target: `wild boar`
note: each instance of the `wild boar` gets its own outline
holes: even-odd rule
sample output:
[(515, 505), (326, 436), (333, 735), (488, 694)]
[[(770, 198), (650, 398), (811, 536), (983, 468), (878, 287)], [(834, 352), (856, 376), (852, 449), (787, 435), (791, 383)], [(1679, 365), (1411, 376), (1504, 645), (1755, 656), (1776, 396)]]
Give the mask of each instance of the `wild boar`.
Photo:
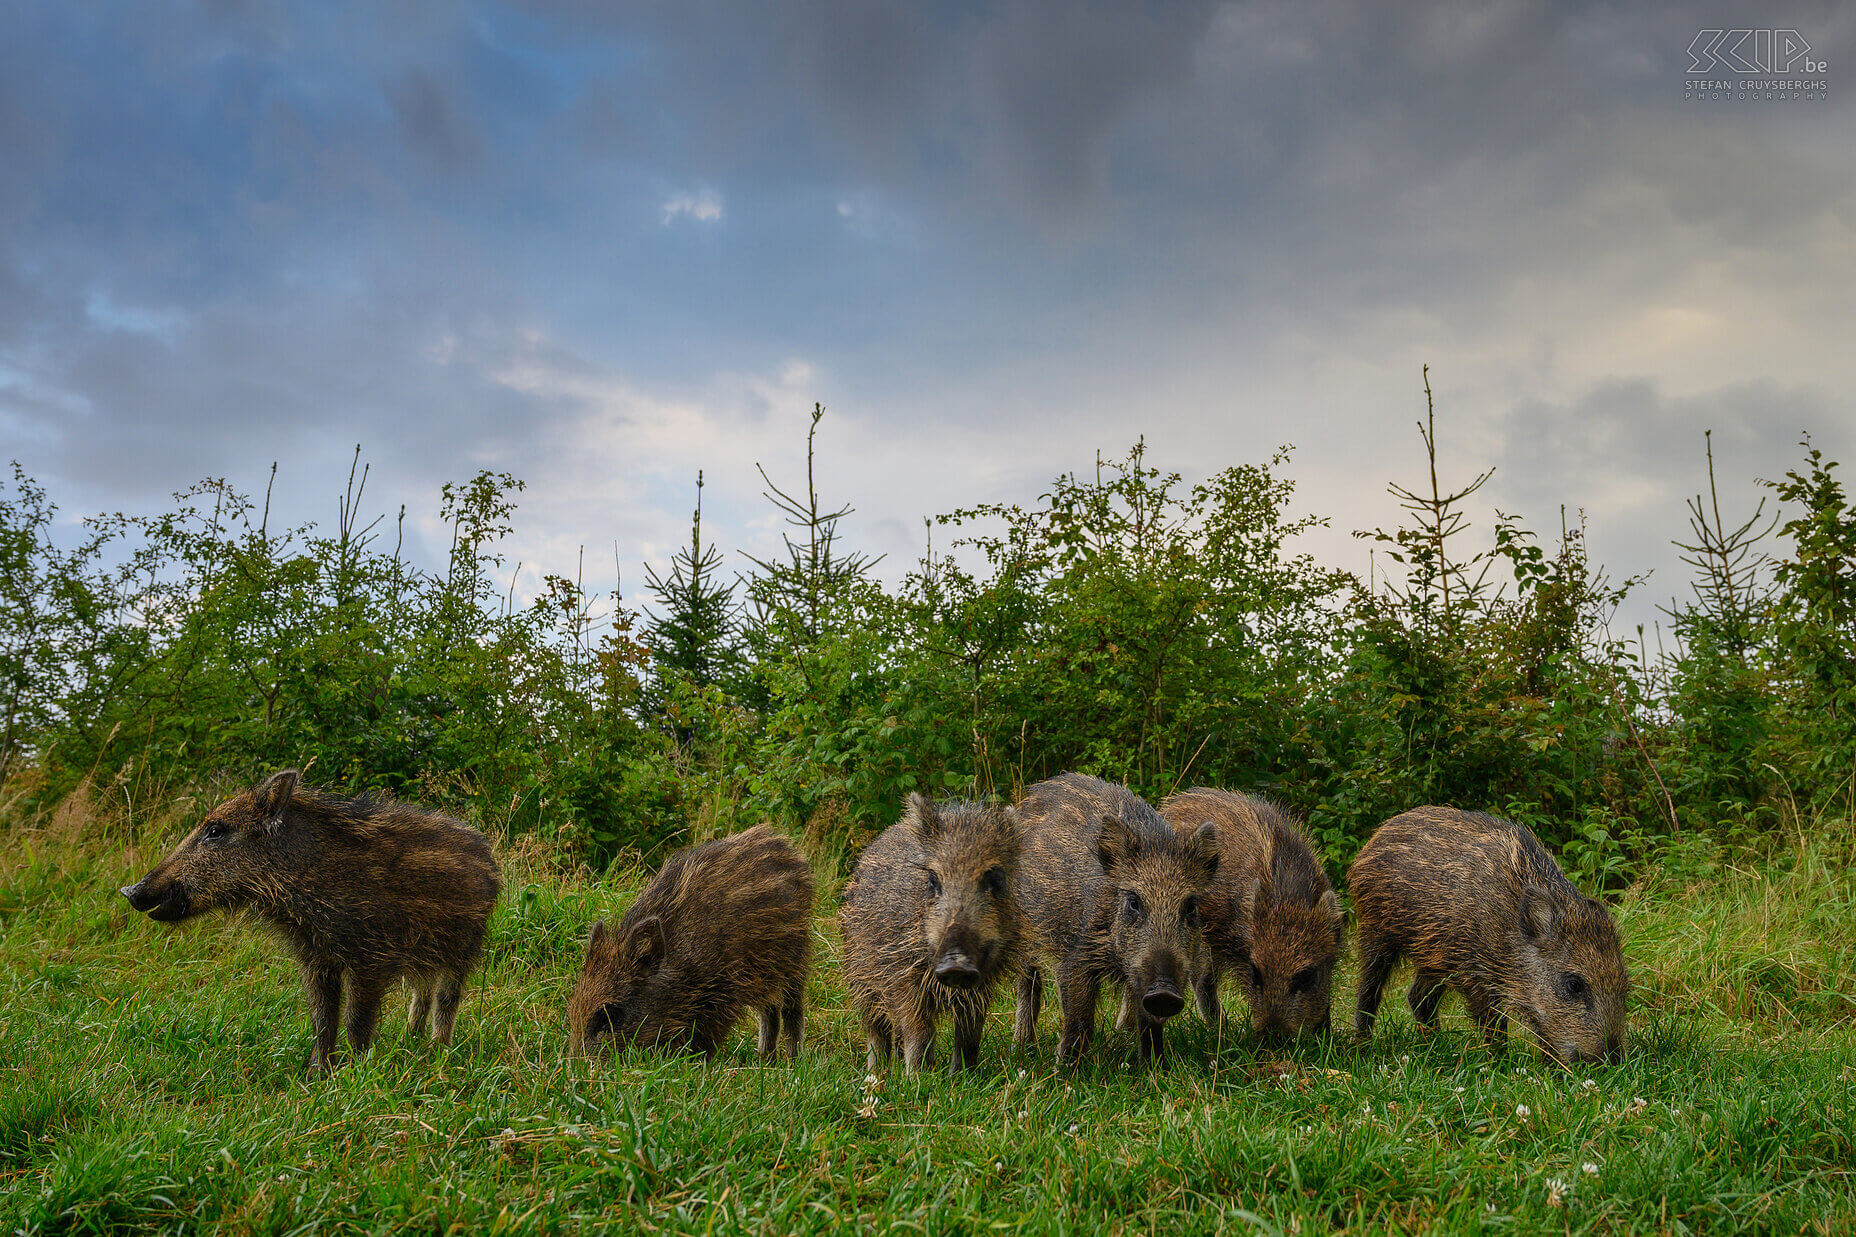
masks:
[(1430, 805), (1391, 818), (1375, 832), (1352, 866), (1348, 881), (1357, 916), (1361, 974), (1355, 1023), (1358, 1036), (1370, 1035), (1385, 984), (1400, 956), (1409, 955), (1417, 971), (1407, 999), (1421, 1027), (1433, 1027), (1444, 989), (1456, 988), (1489, 1041), (1506, 1031), (1508, 1013), (1518, 1016), (1548, 1057), (1562, 1064), (1620, 1057), (1623, 1049), (1629, 982), (1618, 935), (1605, 906), (1580, 894), (1529, 829), (1491, 816)]
[(1100, 986), (1107, 979), (1136, 997), (1141, 1059), (1151, 1061), (1164, 1057), (1164, 1023), (1185, 1005), (1184, 991), (1196, 984), (1209, 962), (1199, 910), (1220, 865), (1217, 828), (1209, 823), (1188, 833), (1175, 832), (1154, 809), (1124, 788), (1074, 772), (1034, 785), (1017, 805), (1023, 844), (1016, 891), (1028, 925), (1028, 963), (1020, 977), (1015, 1035), (1020, 1044), (1033, 1043), (1042, 994), (1042, 962), (1056, 966), (1061, 1006), (1060, 1060), (1074, 1062), (1092, 1039)]
[(1236, 971), (1248, 1001), (1253, 1030), (1266, 1037), (1325, 1031), (1330, 1022), (1331, 980), (1344, 935), (1344, 915), (1311, 842), (1282, 809), (1262, 798), (1202, 786), (1171, 796), (1161, 806), (1162, 816), (1178, 831), (1190, 834), (1209, 822), (1218, 832), (1219, 867), (1201, 910), (1211, 959), (1195, 990), (1202, 1015), (1215, 1027), (1222, 1019), (1218, 988), (1224, 970)]
[(413, 989), (410, 1022), (416, 1032), (429, 1016), (434, 1039), (449, 1044), (467, 976), (479, 955), (500, 885), (490, 844), (481, 834), (440, 813), (375, 797), (345, 798), (300, 785), (297, 770), (286, 770), (214, 808), (178, 846), (139, 882), (120, 891), (133, 908), (160, 922), (177, 922), (220, 908), (249, 907), (288, 944), (300, 965), (315, 1037), (311, 1070), (330, 1069), (343, 1020), (351, 1051), (363, 1053), (374, 1039), (384, 994), (402, 976)]
[(805, 990), (811, 954), (812, 873), (798, 850), (764, 824), (735, 835), (686, 849), (670, 858), (614, 927), (597, 921), (591, 930), (581, 975), (569, 1005), (570, 1040), (575, 1051), (586, 1056), (623, 1043), (694, 1051), (713, 1058), (747, 1007), (759, 1010), (759, 1053), (768, 1057), (782, 1041), (787, 1058), (796, 1058), (803, 1040)]
[(900, 1040), (906, 1068), (912, 1074), (931, 1062), (938, 1018), (952, 1014), (957, 1052), (949, 1060), (950, 1070), (976, 1066), (985, 1019), (999, 978), (1016, 972), (1023, 929), (1014, 889), (1020, 848), (1018, 824), (1012, 809), (971, 802), (937, 804), (912, 793), (902, 817), (865, 848), (843, 893), (840, 915), (844, 976), (864, 1029), (871, 1071), (889, 1057), (894, 1040)]

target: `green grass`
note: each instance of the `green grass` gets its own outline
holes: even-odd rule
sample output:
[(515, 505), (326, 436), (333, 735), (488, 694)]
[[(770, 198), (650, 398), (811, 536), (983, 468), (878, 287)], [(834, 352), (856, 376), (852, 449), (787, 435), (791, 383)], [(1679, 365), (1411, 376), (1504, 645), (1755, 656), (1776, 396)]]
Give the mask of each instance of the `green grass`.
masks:
[(1175, 1023), (1173, 1065), (1151, 1074), (1125, 1064), (1128, 1039), (1107, 1032), (1079, 1071), (1056, 1070), (1051, 1010), (1035, 1052), (1014, 1050), (997, 1006), (977, 1074), (869, 1082), (837, 982), (831, 896), (822, 896), (808, 1051), (796, 1067), (761, 1065), (742, 1036), (715, 1065), (630, 1055), (598, 1065), (566, 1060), (562, 1013), (589, 918), (621, 900), (636, 878), (586, 886), (516, 855), (484, 968), (465, 1003), (454, 1049), (407, 1041), (395, 1020), (370, 1056), (320, 1081), (305, 1075), (310, 1037), (292, 969), (274, 945), (242, 919), (218, 917), (172, 931), (132, 914), (114, 893), (155, 851), (67, 841), (18, 826), (0, 835), (0, 1231), (144, 1229), (321, 1232), (826, 1230), (849, 1224), (935, 1234), (984, 1231), (1616, 1231), (1852, 1231), (1856, 1224), (1856, 892), (1848, 845), (1821, 843), (1686, 885), (1653, 878), (1627, 895), (1620, 916), (1638, 986), (1628, 1060), (1613, 1068), (1562, 1074), (1517, 1044), (1500, 1056), (1478, 1047), (1453, 1004), (1444, 1030), (1426, 1043), (1391, 999), (1377, 1039), (1362, 1048), (1339, 1037), (1278, 1053), (1211, 1039), (1190, 1013)]

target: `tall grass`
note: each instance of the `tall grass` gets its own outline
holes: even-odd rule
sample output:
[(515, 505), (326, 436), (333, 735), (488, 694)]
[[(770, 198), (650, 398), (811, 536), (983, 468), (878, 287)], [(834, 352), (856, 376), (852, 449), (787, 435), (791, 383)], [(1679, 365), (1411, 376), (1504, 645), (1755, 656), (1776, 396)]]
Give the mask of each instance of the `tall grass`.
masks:
[(154, 859), (172, 831), (157, 820), (140, 831), (82, 801), (0, 833), (0, 1226), (24, 1233), (150, 1229), (246, 1232), (821, 1231), (850, 1226), (919, 1232), (1350, 1231), (1849, 1231), (1856, 1222), (1856, 891), (1850, 830), (1826, 823), (1773, 854), (1679, 854), (1625, 893), (1618, 913), (1637, 987), (1630, 1054), (1619, 1066), (1572, 1074), (1546, 1068), (1524, 1047), (1489, 1053), (1456, 1009), (1427, 1041), (1394, 1000), (1370, 1044), (1338, 1037), (1268, 1052), (1240, 1037), (1220, 1045), (1188, 1014), (1171, 1067), (1151, 1074), (1128, 1064), (1129, 1043), (1110, 1033), (1075, 1072), (1053, 1066), (1054, 1027), (1027, 1053), (1010, 1045), (1003, 1006), (996, 1008), (976, 1074), (868, 1078), (838, 977), (833, 886), (820, 895), (808, 1049), (797, 1066), (762, 1065), (742, 1035), (715, 1064), (631, 1054), (595, 1064), (568, 1060), (562, 1014), (589, 920), (625, 902), (641, 874), (590, 876), (531, 841), (504, 848), (507, 891), (449, 1052), (387, 1026), (374, 1052), (320, 1081), (306, 1076), (309, 1033), (291, 965), (248, 921), (223, 916), (169, 930), (131, 913), (113, 891)]

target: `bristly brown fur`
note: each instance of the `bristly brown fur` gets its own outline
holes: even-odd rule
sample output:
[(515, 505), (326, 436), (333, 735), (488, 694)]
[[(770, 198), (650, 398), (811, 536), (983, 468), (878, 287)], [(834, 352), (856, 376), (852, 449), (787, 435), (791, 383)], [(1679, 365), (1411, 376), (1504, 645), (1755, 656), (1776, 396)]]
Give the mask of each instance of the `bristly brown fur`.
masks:
[(1282, 809), (1262, 798), (1201, 786), (1169, 797), (1160, 810), (1174, 829), (1190, 833), (1209, 821), (1219, 832), (1219, 872), (1205, 899), (1203, 914), (1211, 961), (1196, 990), (1202, 1014), (1215, 1026), (1221, 1019), (1217, 985), (1225, 968), (1237, 972), (1251, 1010), (1253, 1029), (1265, 1036), (1323, 1031), (1329, 1026), (1332, 976), (1344, 935), (1344, 916), (1311, 842)]
[(1357, 1035), (1370, 1034), (1384, 986), (1400, 956), (1409, 955), (1418, 971), (1408, 998), (1420, 1025), (1432, 1026), (1445, 988), (1458, 989), (1487, 1038), (1494, 1040), (1512, 1013), (1527, 1027), (1547, 1056), (1560, 1063), (1618, 1057), (1623, 1049), (1629, 981), (1616, 928), (1603, 905), (1580, 894), (1528, 829), (1488, 815), (1435, 806), (1415, 809), (1387, 821), (1370, 839), (1351, 868), (1349, 883), (1359, 927), (1361, 977), (1355, 1023)]
[(852, 1001), (859, 1011), (868, 1046), (868, 1067), (874, 1071), (900, 1039), (906, 1067), (912, 1073), (931, 1062), (938, 1018), (951, 1013), (957, 1050), (950, 1058), (950, 1069), (975, 1066), (986, 1016), (999, 979), (1017, 971), (1023, 930), (1015, 889), (1020, 850), (1019, 827), (1011, 809), (972, 802), (934, 803), (912, 794), (902, 818), (866, 847), (843, 893), (839, 918), (843, 944), (843, 971)]
[(570, 1036), (575, 1052), (591, 1055), (610, 1042), (688, 1049), (713, 1057), (746, 1008), (759, 1009), (761, 1054), (770, 1055), (782, 1040), (788, 1057), (797, 1057), (803, 1037), (805, 988), (811, 955), (812, 874), (803, 857), (787, 840), (761, 824), (736, 835), (689, 848), (672, 857), (636, 899), (617, 925), (594, 924), (579, 980), (568, 1007)]
[(220, 805), (138, 884), (122, 891), (134, 906), (161, 921), (187, 919), (219, 907), (248, 906), (289, 945), (301, 968), (316, 1038), (311, 1068), (328, 1069), (336, 1046), (338, 1020), (344, 1021), (351, 1050), (364, 1052), (375, 1034), (383, 994), (401, 976), (412, 983), (411, 1030), (421, 1030), (429, 1015), (433, 1037), (448, 1044), (466, 979), (478, 956), (500, 884), (490, 844), (481, 834), (440, 813), (378, 797), (345, 798), (299, 785), (297, 772), (289, 769)]
[(1092, 1038), (1100, 986), (1106, 979), (1137, 995), (1141, 1057), (1148, 1060), (1164, 1056), (1163, 1022), (1183, 1006), (1183, 994), (1206, 969), (1208, 958), (1198, 910), (1220, 864), (1217, 831), (1209, 827), (1187, 834), (1176, 833), (1153, 808), (1122, 787), (1086, 775), (1068, 774), (1032, 786), (1017, 807), (1024, 843), (1017, 889), (1029, 930), (1028, 963), (1020, 977), (1016, 1032), (1019, 1043), (1032, 1043), (1042, 995), (1041, 960), (1056, 964), (1062, 1013), (1059, 1059), (1074, 1062)]

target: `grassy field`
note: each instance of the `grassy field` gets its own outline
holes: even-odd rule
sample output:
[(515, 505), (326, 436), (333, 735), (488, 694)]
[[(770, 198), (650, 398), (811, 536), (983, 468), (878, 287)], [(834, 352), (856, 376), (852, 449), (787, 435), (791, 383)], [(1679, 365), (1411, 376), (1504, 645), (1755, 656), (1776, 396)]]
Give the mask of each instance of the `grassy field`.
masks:
[[(1848, 833), (1682, 881), (1665, 872), (1629, 891), (1618, 910), (1636, 985), (1630, 1052), (1621, 1066), (1569, 1074), (1545, 1068), (1519, 1043), (1499, 1057), (1477, 1046), (1453, 1002), (1441, 1033), (1424, 1042), (1394, 999), (1371, 1045), (1335, 1038), (1267, 1054), (1242, 1041), (1217, 1046), (1190, 1012), (1175, 1022), (1173, 1065), (1152, 1074), (1127, 1064), (1128, 1038), (1106, 1033), (1080, 1071), (1055, 1070), (1053, 1010), (1034, 1052), (1013, 1049), (998, 1005), (976, 1075), (868, 1080), (836, 977), (835, 875), (822, 883), (808, 1048), (798, 1067), (761, 1065), (742, 1035), (715, 1065), (631, 1056), (596, 1065), (566, 1060), (563, 1010), (590, 918), (624, 902), (636, 876), (588, 885), (523, 849), (507, 856), (505, 897), (452, 1050), (407, 1040), (393, 1021), (370, 1056), (322, 1081), (306, 1076), (310, 1037), (292, 966), (248, 921), (220, 916), (172, 930), (132, 914), (113, 890), (139, 874), (172, 835), (125, 847), (81, 812), (0, 835), (0, 1229), (29, 1233), (142, 1229), (301, 1232), (612, 1230), (825, 1230), (845, 1225), (927, 1232), (1574, 1230), (1579, 1231), (1856, 1231), (1856, 882)], [(1341, 977), (1336, 1014), (1351, 1000), (1351, 976)]]

